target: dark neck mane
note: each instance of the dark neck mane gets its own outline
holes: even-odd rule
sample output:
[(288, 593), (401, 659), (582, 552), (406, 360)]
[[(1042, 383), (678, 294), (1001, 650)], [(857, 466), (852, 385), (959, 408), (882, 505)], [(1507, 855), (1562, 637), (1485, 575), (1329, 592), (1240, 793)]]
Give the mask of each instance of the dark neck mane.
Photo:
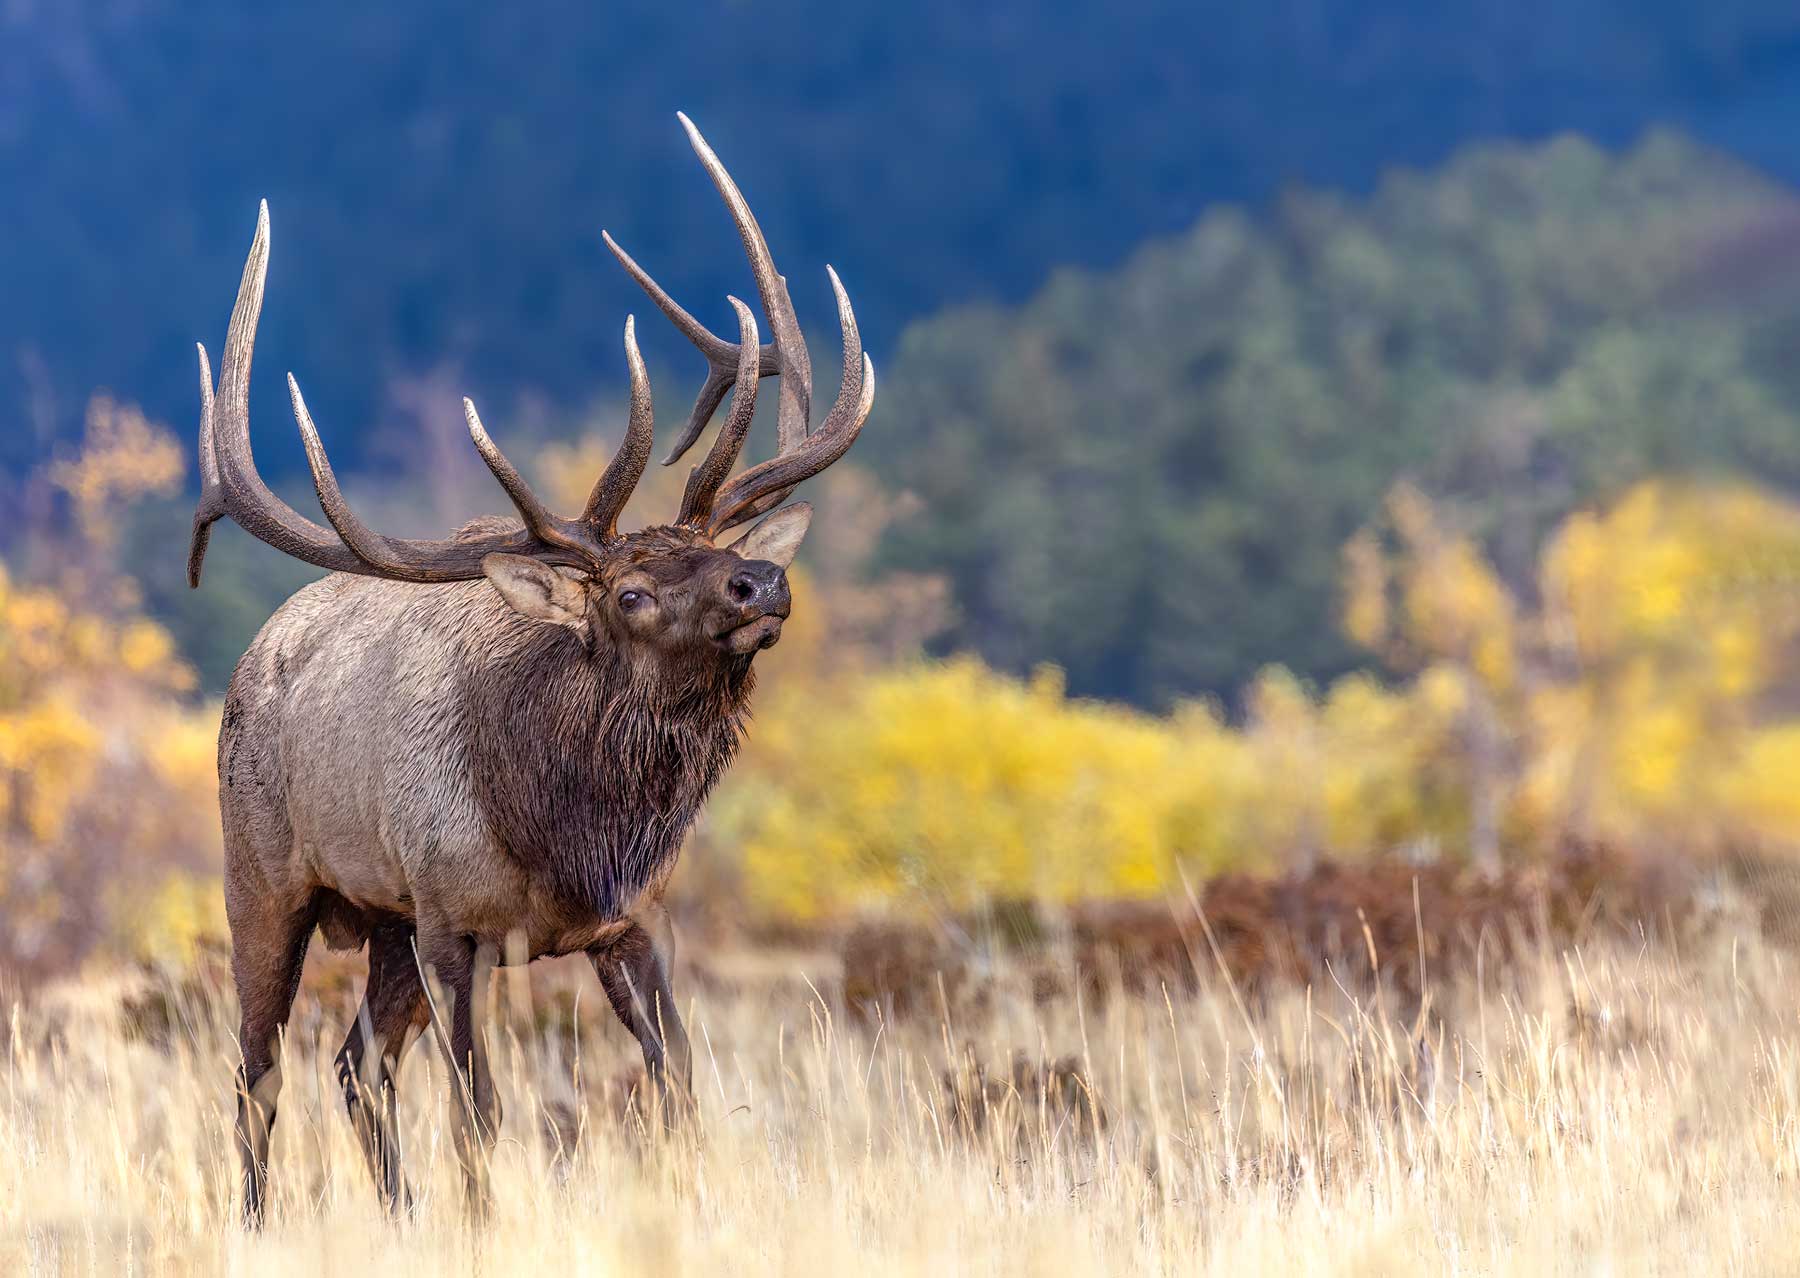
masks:
[(508, 855), (546, 878), (572, 911), (616, 919), (646, 886), (666, 875), (699, 808), (740, 745), (752, 679), (749, 658), (696, 661), (677, 677), (644, 677), (599, 635), (591, 650), (573, 630), (524, 622), (501, 653), (469, 670), (465, 699), (469, 714), (470, 765), (483, 813)]

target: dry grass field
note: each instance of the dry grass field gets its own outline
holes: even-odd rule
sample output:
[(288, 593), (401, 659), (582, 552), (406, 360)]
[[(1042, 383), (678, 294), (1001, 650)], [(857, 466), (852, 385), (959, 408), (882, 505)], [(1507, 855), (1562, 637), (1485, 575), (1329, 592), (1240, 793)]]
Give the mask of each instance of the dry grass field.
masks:
[(329, 1066), (352, 998), (346, 969), (315, 961), (287, 1042), (270, 1227), (254, 1236), (236, 1225), (230, 1137), (233, 1003), (216, 961), (182, 977), (100, 974), (32, 994), (11, 1006), (0, 1073), (0, 1272), (32, 1274), (855, 1273), (1032, 1274), (1119, 1273), (1779, 1273), (1800, 1269), (1800, 973), (1794, 954), (1762, 939), (1753, 912), (1722, 908), (1674, 938), (1617, 930), (1566, 946), (1543, 940), (1422, 977), (1423, 998), (1334, 965), (1312, 986), (1243, 987), (1204, 955), (1190, 988), (1046, 987), (1007, 957), (979, 965), (979, 981), (894, 1019), (843, 1004), (840, 959), (831, 951), (765, 945), (724, 954), (689, 944), (684, 961), (697, 1053), (698, 1120), (666, 1136), (629, 1094), (635, 1048), (575, 973), (540, 967), (497, 981), (492, 1036), (507, 1113), (492, 1172), (496, 1203), (484, 1226), (465, 1224), (441, 1059), (416, 1047), (403, 1075), (406, 1154), (417, 1201), (406, 1220), (384, 1220), (367, 1183)]

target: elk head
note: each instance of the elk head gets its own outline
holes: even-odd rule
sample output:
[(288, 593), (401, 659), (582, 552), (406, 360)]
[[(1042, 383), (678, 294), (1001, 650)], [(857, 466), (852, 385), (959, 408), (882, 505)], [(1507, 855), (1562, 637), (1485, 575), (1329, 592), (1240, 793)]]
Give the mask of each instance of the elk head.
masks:
[[(798, 484), (829, 467), (852, 445), (873, 406), (874, 378), (847, 295), (828, 266), (843, 336), (843, 373), (837, 400), (816, 429), (811, 426), (811, 367), (795, 312), (760, 229), (733, 180), (692, 123), (680, 115), (691, 144), (727, 205), (746, 250), (773, 340), (763, 345), (751, 308), (731, 297), (739, 328), (736, 342), (717, 337), (670, 297), (609, 235), (605, 241), (634, 280), (705, 356), (710, 370), (681, 435), (664, 464), (672, 464), (697, 441), (728, 394), (732, 399), (723, 425), (704, 459), (692, 468), (674, 523), (621, 533), (618, 518), (648, 463), (654, 427), (650, 386), (629, 316), (623, 330), (631, 390), (626, 436), (577, 517), (550, 513), (486, 432), (472, 402), (463, 401), (471, 440), (517, 511), (517, 520), (477, 519), (448, 541), (390, 538), (365, 525), (345, 501), (296, 381), (290, 373), (289, 392), (328, 529), (294, 510), (268, 488), (256, 469), (249, 436), (248, 385), (270, 247), (267, 206), (264, 202), (229, 326), (216, 395), (205, 350), (201, 348), (200, 494), (187, 569), (196, 588), (213, 523), (226, 515), (270, 546), (322, 568), (409, 582), (442, 583), (486, 577), (512, 608), (533, 619), (607, 637), (636, 661), (715, 655), (743, 660), (776, 641), (790, 605), (786, 573), (811, 519), (807, 503), (782, 504)], [(776, 456), (732, 476), (755, 410), (759, 380), (771, 374), (781, 379)], [(724, 533), (759, 518), (750, 532), (729, 545), (718, 545)]]

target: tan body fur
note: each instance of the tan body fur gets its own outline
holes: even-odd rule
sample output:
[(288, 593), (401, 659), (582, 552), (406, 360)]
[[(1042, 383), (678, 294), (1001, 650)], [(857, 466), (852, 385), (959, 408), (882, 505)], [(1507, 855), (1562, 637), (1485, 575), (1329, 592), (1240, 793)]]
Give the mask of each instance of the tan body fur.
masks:
[[(414, 585), (334, 574), (296, 594), (272, 618), (240, 661), (228, 694), (219, 747), (221, 813), (228, 836), (227, 895), (234, 914), (263, 910), (273, 900), (299, 908), (310, 893), (331, 893), (320, 912), (327, 941), (341, 948), (359, 946), (378, 915), (389, 915), (455, 931), (500, 948), (522, 946), (529, 957), (584, 952), (621, 931), (635, 912), (657, 905), (684, 831), (666, 823), (676, 813), (643, 813), (635, 828), (599, 830), (605, 813), (552, 813), (547, 818), (598, 843), (610, 834), (651, 853), (629, 883), (612, 884), (607, 900), (580, 901), (508, 849), (481, 801), (477, 779), (481, 740), (464, 687), (507, 679), (519, 663), (569, 649), (505, 605), (485, 581), (444, 586)], [(548, 714), (577, 715), (582, 707), (542, 707)], [(619, 761), (595, 756), (593, 769), (617, 767)], [(724, 756), (731, 741), (708, 742)]]

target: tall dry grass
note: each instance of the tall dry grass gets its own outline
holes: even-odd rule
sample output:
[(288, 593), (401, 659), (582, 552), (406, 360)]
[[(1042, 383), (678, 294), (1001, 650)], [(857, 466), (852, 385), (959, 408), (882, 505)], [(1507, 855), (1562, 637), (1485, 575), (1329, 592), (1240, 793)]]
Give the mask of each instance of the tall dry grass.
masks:
[(1425, 1016), (1344, 980), (1253, 997), (1210, 974), (1197, 994), (1037, 1002), (1003, 970), (986, 1005), (894, 1024), (855, 1022), (835, 1002), (829, 961), (800, 953), (705, 956), (690, 977), (701, 1121), (670, 1138), (644, 1122), (612, 1082), (630, 1055), (595, 989), (498, 981), (493, 1045), (508, 1116), (494, 1158), (495, 1207), (484, 1228), (465, 1225), (442, 1065), (428, 1049), (414, 1049), (403, 1078), (407, 1162), (419, 1201), (398, 1224), (379, 1215), (328, 1067), (350, 1007), (347, 993), (305, 996), (292, 1026), (275, 1148), (273, 1220), (259, 1236), (236, 1225), (230, 1133), (233, 1006), (213, 975), (145, 990), (141, 979), (88, 977), (13, 1007), (0, 1074), (0, 1273), (915, 1273), (1432, 1273), (1779, 1272), (1793, 1269), (1800, 1222), (1800, 1026), (1795, 1025), (1795, 959), (1729, 917), (1681, 941), (1528, 951), (1505, 966), (1431, 979)]

